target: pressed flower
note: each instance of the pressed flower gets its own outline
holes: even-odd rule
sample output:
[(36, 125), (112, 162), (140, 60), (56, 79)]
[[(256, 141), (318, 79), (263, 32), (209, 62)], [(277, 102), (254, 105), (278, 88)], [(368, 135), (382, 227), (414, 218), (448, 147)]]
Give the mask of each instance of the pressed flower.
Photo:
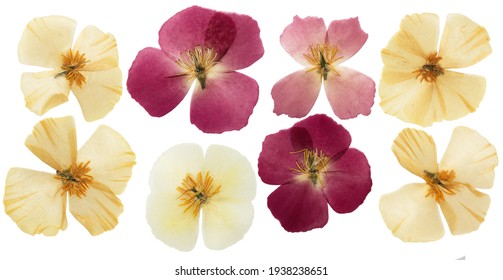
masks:
[(255, 80), (236, 71), (250, 66), (262, 56), (264, 52), (260, 36), (260, 30), (255, 20), (248, 16), (232, 13), (225, 13), (194, 6), (179, 12), (164, 23), (159, 32), (159, 41), (160, 49), (146, 48), (139, 52), (130, 69), (127, 84), (128, 90), (133, 98), (152, 116), (161, 117), (173, 110), (183, 99), (195, 81), (194, 92), (192, 96), (190, 114), (191, 122), (204, 132), (217, 133), (233, 130), (238, 130), (246, 126), (258, 99), (258, 85)]
[(67, 101), (70, 90), (74, 93), (81, 107), (84, 117), (88, 121), (92, 121), (102, 118), (110, 112), (118, 101), (122, 93), (122, 75), (118, 65), (118, 53), (115, 38), (110, 34), (106, 34), (93, 26), (88, 26), (82, 31), (72, 47), (72, 43), (77, 22), (69, 18), (61, 16), (48, 16), (33, 19), (27, 26), (23, 33), (18, 49), (19, 59), (21, 63), (29, 65), (40, 66), (51, 70), (33, 73), (23, 73), (21, 80), (21, 88), (25, 97), (26, 107), (38, 115), (42, 115), (49, 110)]
[(211, 249), (220, 250), (232, 245), (243, 238), (251, 225), (254, 213), (251, 201), (254, 199), (256, 190), (255, 174), (248, 160), (237, 151), (227, 147), (218, 145), (209, 146), (204, 156), (202, 148), (196, 144), (180, 144), (171, 148), (159, 157), (152, 169), (150, 175), (150, 182), (151, 192), (147, 201), (147, 219), (155, 236), (169, 246), (184, 251), (189, 251), (194, 248), (198, 237), (200, 216), (202, 221), (202, 233), (205, 245)]
[(85, 144), (77, 151), (75, 122), (71, 116), (53, 119), (46, 119), (36, 124), (31, 135), (27, 137), (25, 144), (38, 158), (56, 171), (52, 173), (43, 172), (22, 168), (11, 168), (7, 175), (4, 199), (5, 211), (17, 224), (22, 231), (32, 235), (41, 233), (50, 236), (56, 235), (59, 230), (65, 230), (67, 226), (66, 213), (66, 205), (68, 200), (70, 212), (92, 235), (98, 235), (115, 227), (118, 222), (118, 217), (124, 209), (117, 195), (123, 192), (131, 175), (132, 167), (135, 163), (135, 155), (123, 137), (111, 128), (103, 125), (99, 127)]
[(385, 223), (395, 236), (404, 241), (413, 242), (433, 241), (441, 238), (445, 234), (437, 204), (442, 212), (453, 235), (465, 234), (477, 230), (484, 219), (488, 210), (490, 202), (489, 196), (477, 190), (478, 187), (484, 189), (492, 187), (494, 179), (494, 168), (499, 164), (495, 148), (487, 140), (474, 130), (464, 127), (458, 127), (454, 130), (446, 151), (440, 163), (437, 163), (436, 147), (432, 137), (423, 131), (409, 128), (402, 131), (395, 140), (392, 149), (400, 164), (411, 173), (422, 178), (425, 182), (409, 184), (391, 193), (383, 195), (380, 200), (380, 210)]
[(342, 125), (338, 124), (326, 115), (315, 115), (297, 123), (292, 127), (267, 136), (264, 141), (258, 161), (258, 173), (264, 183), (274, 185), (281, 185), (268, 196), (268, 207), (275, 218), (279, 220), (284, 229), (290, 232), (308, 231), (317, 228), (324, 227), (328, 220), (328, 204), (337, 213), (351, 213), (362, 204), (371, 189), (372, 183), (369, 164), (364, 154), (355, 148), (350, 148), (351, 138), (349, 133)]
[(294, 59), (306, 68), (295, 72), (278, 81), (272, 88), (272, 96), (274, 100), (274, 112), (279, 115), (284, 114), (298, 118), (306, 116), (313, 106), (318, 96), (323, 82), (328, 100), (335, 114), (341, 119), (354, 118), (360, 114), (369, 115), (374, 102), (375, 90), (375, 83), (371, 78), (357, 71), (340, 65), (357, 53), (366, 41), (368, 36), (361, 28), (358, 18), (332, 21), (327, 30), (323, 19), (314, 17), (299, 18), (295, 16), (292, 23), (286, 27), (280, 38), (281, 45)]
[(488, 34), (486, 30), (465, 16), (457, 14), (448, 15), (440, 43), (438, 45), (439, 29), (439, 19), (437, 15), (425, 13), (406, 16), (402, 21), (399, 32), (394, 35), (382, 52), (382, 58), (384, 65), (379, 90), (381, 101), (380, 105), (385, 112), (407, 122), (428, 126), (434, 122), (457, 119), (475, 111), (484, 96), (486, 84), (484, 77), (456, 72), (448, 69), (468, 67), (482, 60), (491, 53)]

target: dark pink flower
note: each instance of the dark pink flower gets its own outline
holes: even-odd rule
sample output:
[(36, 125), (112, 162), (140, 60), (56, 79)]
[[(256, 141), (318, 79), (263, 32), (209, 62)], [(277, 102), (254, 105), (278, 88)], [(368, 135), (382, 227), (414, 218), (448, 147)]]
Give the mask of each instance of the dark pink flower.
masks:
[(220, 133), (231, 130), (238, 130), (246, 126), (258, 99), (258, 85), (254, 79), (235, 71), (249, 66), (262, 57), (264, 51), (257, 22), (248, 16), (231, 13), (225, 13), (194, 6), (179, 12), (164, 23), (159, 32), (159, 48), (146, 48), (139, 52), (129, 71), (127, 87), (131, 95), (150, 115), (158, 117), (165, 115), (175, 108), (186, 95), (193, 82), (197, 80), (191, 102), (191, 122), (204, 132), (213, 133)]
[(375, 90), (375, 83), (371, 78), (357, 71), (339, 65), (359, 51), (369, 36), (361, 29), (358, 18), (332, 21), (327, 30), (323, 19), (314, 17), (301, 18), (295, 16), (293, 22), (286, 27), (280, 38), (280, 42), (286, 51), (298, 62), (307, 68), (295, 72), (278, 81), (272, 88), (272, 96), (274, 100), (274, 112), (279, 115), (286, 114), (291, 117), (305, 117), (313, 106), (318, 96), (323, 82), (330, 105), (335, 113), (340, 119), (353, 118), (360, 114), (369, 115), (374, 102)]
[(370, 191), (372, 184), (369, 165), (366, 156), (360, 151), (350, 147), (351, 139), (349, 132), (326, 115), (315, 115), (297, 123), (291, 128), (267, 136), (264, 141), (258, 161), (258, 173), (264, 183), (274, 185), (281, 185), (268, 196), (268, 206), (274, 217), (279, 220), (284, 229), (291, 232), (307, 231), (325, 226), (328, 220), (328, 205), (338, 213), (350, 213), (361, 205)]

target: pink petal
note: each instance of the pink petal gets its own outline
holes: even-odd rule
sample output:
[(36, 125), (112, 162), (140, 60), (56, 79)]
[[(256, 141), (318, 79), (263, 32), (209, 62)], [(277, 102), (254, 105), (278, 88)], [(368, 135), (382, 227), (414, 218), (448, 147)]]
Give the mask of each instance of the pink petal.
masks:
[(150, 115), (158, 117), (165, 115), (175, 108), (179, 104), (186, 94), (191, 84), (186, 80), (186, 76), (179, 76), (179, 66), (161, 50), (152, 48), (146, 48), (139, 52), (130, 69), (127, 84), (128, 91), (131, 95)]
[(362, 204), (368, 194), (371, 190), (372, 183), (369, 164), (367, 159), (363, 153), (356, 149), (351, 148), (346, 151), (342, 157), (337, 160), (332, 162), (328, 172), (325, 177), (325, 187), (324, 191), (327, 199), (333, 210), (339, 213), (349, 213), (355, 210), (358, 206)]
[(282, 185), (269, 195), (268, 200), (268, 207), (275, 218), (279, 220), (284, 229), (290, 232), (308, 231), (317, 228), (324, 227), (328, 221), (328, 207), (322, 191), (313, 187), (307, 180), (303, 182), (293, 182)]
[(302, 19), (297, 16), (295, 16), (292, 23), (287, 26), (280, 37), (280, 42), (283, 47), (296, 61), (305, 66), (310, 66), (309, 62), (304, 58), (304, 54), (308, 52), (309, 46), (319, 44), (325, 43), (326, 37), (326, 27), (323, 19), (315, 17), (307, 17)]
[(343, 67), (338, 67), (336, 70), (340, 75), (328, 75), (328, 77), (324, 84), (326, 93), (330, 104), (335, 114), (341, 119), (348, 119), (356, 117), (360, 114), (365, 115), (369, 115), (371, 111), (371, 108), (374, 103), (375, 89), (375, 83), (371, 78), (357, 71)]
[(221, 133), (225, 131), (235, 130), (239, 130), (247, 125), (250, 116), (258, 100), (258, 85), (254, 79), (240, 73), (234, 72), (220, 73), (219, 76), (207, 80), (205, 89), (203, 91), (200, 86), (195, 88), (191, 103), (191, 122), (204, 132), (209, 133)]
[(205, 39), (204, 46), (213, 48), (216, 51), (217, 55), (216, 61), (220, 60), (225, 55), (229, 48), (233, 43), (235, 39), (237, 31), (236, 26), (232, 18), (225, 14), (220, 12), (216, 12), (211, 18), (206, 29), (205, 34)]
[(342, 59), (337, 61), (339, 64), (345, 61), (351, 57), (359, 51), (366, 41), (369, 35), (361, 29), (359, 21), (357, 17), (343, 20), (336, 20), (331, 22), (328, 28), (327, 33), (327, 41), (332, 44), (336, 45), (338, 49), (338, 56), (342, 56)]
[(285, 114), (291, 117), (295, 117), (299, 118), (307, 115), (313, 106), (319, 94), (321, 86), (320, 78), (319, 74), (314, 71), (308, 72), (304, 70), (300, 70), (289, 75), (280, 80), (273, 86), (271, 94), (274, 101), (274, 112), (278, 115)]

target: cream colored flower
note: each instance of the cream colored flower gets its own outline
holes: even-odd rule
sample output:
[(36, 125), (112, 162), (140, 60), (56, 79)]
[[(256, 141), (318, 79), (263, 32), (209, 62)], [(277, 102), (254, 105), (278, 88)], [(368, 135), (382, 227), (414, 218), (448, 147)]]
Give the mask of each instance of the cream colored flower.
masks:
[(405, 17), (402, 21), (399, 32), (395, 34), (388, 44), (382, 51), (382, 58), (384, 65), (379, 90), (381, 101), (380, 105), (386, 113), (395, 116), (404, 121), (426, 126), (430, 125), (434, 122), (457, 119), (475, 111), (484, 96), (486, 84), (484, 77), (456, 72), (447, 69), (464, 68), (479, 62), (491, 53), (488, 34), (486, 30), (465, 16), (457, 14), (448, 15), (442, 37), (438, 47), (439, 27), (439, 17), (434, 14), (413, 14)]
[(495, 147), (474, 130), (464, 127), (457, 127), (453, 132), (450, 142), (441, 162), (437, 164), (436, 146), (431, 136), (420, 130), (410, 129), (404, 129), (395, 140), (392, 149), (400, 164), (410, 172), (422, 178), (426, 182), (409, 184), (396, 191), (382, 196), (380, 200), (380, 210), (385, 223), (395, 236), (405, 241), (432, 241), (442, 238), (444, 230), (438, 208), (438, 204), (453, 235), (465, 234), (477, 230), (484, 219), (488, 210), (490, 202), (489, 196), (477, 190), (478, 187), (484, 189), (492, 187), (494, 179), (494, 169), (498, 163)]
[(66, 211), (67, 198), (71, 214), (93, 235), (97, 235), (114, 228), (118, 222), (118, 216), (123, 212), (123, 207), (117, 195), (123, 192), (131, 175), (132, 167), (135, 163), (135, 155), (124, 138), (114, 130), (106, 126), (100, 126), (86, 143), (77, 151), (75, 122), (72, 116), (54, 119), (46, 119), (36, 124), (32, 133), (27, 138), (25, 144), (39, 159), (55, 169), (54, 173), (41, 172), (22, 168), (11, 168), (7, 175), (4, 199), (5, 211), (17, 224), (21, 230), (32, 235), (42, 233), (49, 236), (56, 235), (59, 231), (67, 228)]
[(88, 121), (100, 119), (110, 112), (118, 101), (122, 93), (122, 75), (118, 65), (118, 53), (115, 38), (110, 34), (106, 34), (93, 26), (86, 27), (81, 33), (72, 48), (72, 44), (76, 24), (74, 20), (61, 16), (47, 16), (33, 19), (27, 26), (22, 35), (18, 49), (19, 61), (24, 64), (38, 66), (51, 69), (47, 71), (32, 73), (23, 73), (21, 80), (21, 88), (25, 97), (26, 107), (38, 115), (42, 115), (50, 109), (67, 101), (70, 90), (74, 93), (80, 104), (84, 117)]

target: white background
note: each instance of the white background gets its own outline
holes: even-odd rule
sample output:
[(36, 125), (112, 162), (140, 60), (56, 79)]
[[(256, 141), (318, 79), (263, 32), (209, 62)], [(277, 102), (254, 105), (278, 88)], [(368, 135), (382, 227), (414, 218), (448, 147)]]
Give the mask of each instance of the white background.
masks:
[[(201, 279), (206, 277), (175, 277), (175, 268), (199, 266), (203, 268), (226, 267), (267, 269), (271, 266), (327, 266), (329, 275), (318, 279), (361, 279), (365, 278), (406, 279), (437, 279), (444, 277), (466, 279), (500, 279), (503, 275), (501, 264), (503, 249), (503, 198), (501, 166), (496, 169), (495, 187), (486, 191), (493, 200), (485, 221), (478, 231), (464, 236), (452, 236), (448, 230), (441, 240), (430, 243), (404, 243), (393, 236), (382, 221), (378, 206), (379, 197), (408, 183), (422, 181), (398, 165), (390, 149), (393, 140), (402, 128), (412, 126), (382, 112), (377, 92), (371, 116), (341, 121), (353, 136), (352, 146), (366, 153), (372, 168), (373, 187), (364, 204), (351, 214), (340, 215), (330, 211), (329, 223), (323, 228), (296, 234), (286, 232), (272, 216), (266, 205), (267, 197), (276, 187), (263, 184), (258, 177), (254, 222), (242, 241), (220, 252), (206, 249), (200, 237), (194, 251), (183, 253), (166, 246), (152, 235), (145, 218), (145, 201), (149, 193), (148, 176), (153, 163), (159, 155), (173, 145), (184, 142), (195, 142), (205, 147), (213, 143), (228, 145), (242, 152), (251, 162), (255, 170), (263, 139), (267, 135), (289, 127), (299, 120), (274, 115), (270, 90), (276, 81), (301, 67), (280, 47), (279, 36), (295, 15), (323, 17), (327, 26), (332, 20), (358, 16), (363, 28), (370, 36), (360, 52), (343, 64), (369, 75), (378, 85), (382, 66), (380, 51), (398, 29), (402, 17), (410, 13), (433, 12), (440, 16), (442, 27), (447, 13), (461, 13), (487, 28), (491, 38), (493, 53), (479, 64), (460, 71), (486, 76), (487, 80), (486, 95), (477, 111), (457, 121), (437, 123), (425, 130), (435, 138), (440, 158), (455, 126), (464, 125), (475, 129), (491, 141), (499, 150), (503, 149), (501, 131), (502, 108), (501, 85), (502, 14), (495, 1), (427, 0), (349, 1), (126, 1), (2, 1), (0, 9), (0, 86), (0, 181), (4, 182), (9, 168), (16, 166), (51, 172), (50, 168), (38, 160), (23, 144), (36, 122), (42, 119), (25, 108), (19, 80), (22, 72), (35, 70), (19, 63), (17, 57), (17, 46), (24, 28), (32, 18), (49, 15), (64, 15), (75, 19), (78, 23), (76, 35), (87, 25), (94, 25), (103, 31), (112, 33), (117, 39), (124, 86), (123, 95), (113, 111), (102, 120), (90, 123), (84, 120), (74, 96), (66, 103), (48, 112), (44, 117), (75, 116), (80, 147), (100, 124), (107, 124), (119, 132), (127, 139), (137, 156), (137, 164), (126, 190), (120, 197), (125, 207), (116, 229), (94, 238), (68, 213), (68, 229), (59, 233), (56, 237), (30, 236), (22, 232), (4, 212), (0, 211), (0, 279), (142, 279)], [(265, 50), (264, 57), (242, 72), (256, 79), (260, 86), (260, 98), (248, 125), (239, 132), (228, 132), (221, 135), (208, 135), (199, 131), (189, 120), (190, 93), (178, 107), (162, 118), (152, 118), (130, 96), (126, 88), (127, 73), (138, 51), (148, 46), (157, 47), (158, 30), (165, 21), (177, 12), (194, 4), (218, 10), (248, 14), (258, 21)], [(322, 90), (315, 106), (309, 114), (324, 113), (339, 121), (334, 115)], [(230, 279), (312, 279), (312, 277), (290, 277), (268, 276), (264, 273), (260, 276), (226, 277)], [(0, 186), (0, 197), (5, 189)]]

